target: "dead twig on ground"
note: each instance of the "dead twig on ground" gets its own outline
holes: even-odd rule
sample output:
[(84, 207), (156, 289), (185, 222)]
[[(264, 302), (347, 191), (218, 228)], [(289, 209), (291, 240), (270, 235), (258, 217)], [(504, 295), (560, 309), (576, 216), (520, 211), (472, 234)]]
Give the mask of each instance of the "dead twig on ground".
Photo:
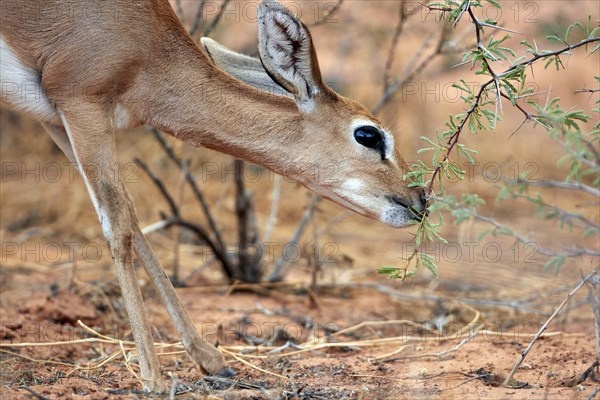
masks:
[(425, 358), (435, 358), (439, 360), (445, 359), (448, 354), (458, 351), (462, 347), (476, 336), (478, 332), (483, 326), (481, 324), (479, 328), (468, 337), (463, 339), (459, 344), (449, 349), (436, 353), (421, 354), (412, 356), (398, 357), (383, 359), (377, 362), (385, 363), (389, 363), (402, 360), (418, 359)]
[(50, 400), (50, 399), (42, 395), (30, 388), (26, 386), (20, 386), (19, 389), (21, 389), (25, 390), (39, 400)]
[[(584, 371), (575, 382), (573, 382), (572, 386), (575, 386), (580, 384), (584, 382), (591, 374), (592, 378), (590, 379), (594, 380), (594, 372), (593, 374), (594, 369), (597, 369), (600, 365), (600, 361), (597, 360)], [(596, 382), (598, 382), (597, 379)]]
[(502, 384), (503, 387), (514, 388), (511, 384), (514, 375), (529, 353), (539, 338), (546, 330), (551, 321), (555, 318), (569, 301), (581, 288), (585, 283), (596, 277), (598, 273), (597, 271), (593, 271), (584, 278), (578, 284), (567, 296), (554, 312), (542, 326), (536, 334), (526, 349), (521, 355), (519, 359), (511, 371)]
[(600, 277), (598, 275), (588, 281), (589, 287), (589, 295), (588, 293), (589, 301), (591, 302), (594, 315), (595, 340), (596, 360), (598, 362), (600, 362), (600, 299), (598, 293), (598, 286), (600, 286)]

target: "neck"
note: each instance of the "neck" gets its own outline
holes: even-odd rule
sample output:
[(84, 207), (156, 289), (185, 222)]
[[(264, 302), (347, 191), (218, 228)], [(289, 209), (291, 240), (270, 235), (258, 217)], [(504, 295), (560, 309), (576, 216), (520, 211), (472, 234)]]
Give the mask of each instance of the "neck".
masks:
[[(207, 147), (266, 167), (280, 173), (287, 167), (281, 164), (283, 159), (293, 163), (298, 157), (297, 151), (292, 144), (298, 143), (301, 135), (301, 115), (292, 99), (264, 92), (239, 82), (213, 66), (199, 48), (196, 57), (182, 59), (178, 70), (170, 70), (160, 78), (161, 83), (150, 93), (144, 93), (144, 109), (135, 113), (142, 116), (143, 122), (154, 126), (195, 147)], [(154, 86), (149, 82), (148, 87)]]

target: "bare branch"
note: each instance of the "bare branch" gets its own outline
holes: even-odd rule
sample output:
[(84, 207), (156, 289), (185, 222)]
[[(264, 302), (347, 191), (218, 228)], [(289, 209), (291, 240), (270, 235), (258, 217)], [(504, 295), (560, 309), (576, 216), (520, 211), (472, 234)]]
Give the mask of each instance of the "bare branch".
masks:
[(222, 16), (231, 0), (224, 0), (217, 14), (210, 24), (204, 29), (203, 34), (204, 37), (209, 36), (210, 34), (214, 29), (220, 21)]
[(201, 207), (209, 225), (209, 227), (213, 234), (218, 247), (225, 249), (225, 245), (220, 233), (220, 231), (217, 227), (209, 207), (195, 179), (184, 162), (177, 157), (172, 148), (157, 128), (149, 127), (150, 132), (152, 133), (159, 142), (169, 158), (184, 172), (186, 179)]
[(144, 172), (148, 175), (154, 184), (158, 189), (167, 202), (173, 216), (179, 217), (179, 209), (176, 203), (166, 188), (163, 182), (152, 172), (144, 161), (138, 158), (134, 158), (134, 162), (141, 167)]
[(183, 25), (185, 15), (182, 3), (182, 0), (176, 0), (176, 12), (179, 18)]
[(274, 180), (272, 193), (271, 198), (271, 206), (267, 224), (264, 231), (263, 238), (265, 243), (270, 241), (275, 223), (276, 223), (279, 206), (280, 195), (281, 191), (281, 185), (282, 179), (281, 175), (276, 174)]
[(578, 94), (581, 93), (596, 93), (600, 92), (600, 89), (579, 89), (581, 90), (577, 90), (574, 92)]
[(573, 190), (582, 191), (589, 194), (600, 198), (600, 190), (596, 189), (592, 187), (579, 182), (566, 182), (551, 180), (538, 180), (536, 181), (516, 181), (516, 183), (525, 183), (529, 185), (534, 186), (550, 188), (555, 188), (569, 190)]
[[(559, 253), (537, 246), (535, 250), (538, 253), (550, 257), (575, 257), (587, 255), (598, 257), (600, 256), (600, 250), (596, 250), (585, 248), (576, 248), (572, 250)], [(484, 216), (470, 212), (474, 219), (491, 224), (492, 225), (497, 228), (505, 228), (507, 227), (493, 218)], [(520, 242), (526, 244), (533, 243), (530, 239), (523, 235), (511, 230), (511, 235)], [(462, 210), (471, 212), (466, 208)]]
[(549, 324), (564, 307), (568, 302), (577, 292), (584, 284), (594, 278), (598, 273), (597, 271), (593, 271), (584, 278), (579, 283), (567, 296), (559, 306), (543, 325), (540, 329), (536, 334), (530, 343), (527, 348), (521, 355), (519, 359), (509, 374), (504, 381), (502, 385), (506, 387), (512, 388), (511, 382), (515, 373), (522, 363), (536, 342), (542, 334), (547, 329)]
[(589, 292), (588, 296), (589, 300), (592, 305), (592, 309), (594, 314), (594, 324), (595, 338), (596, 362), (600, 362), (600, 299), (598, 295), (599, 291), (598, 291), (600, 284), (600, 277), (596, 275), (595, 279), (589, 280)]
[(224, 248), (220, 247), (213, 242), (208, 233), (203, 228), (198, 225), (182, 219), (178, 217), (166, 218), (168, 224), (167, 227), (177, 225), (192, 231), (204, 242), (209, 246), (213, 253), (220, 262), (226, 275), (231, 282), (236, 278), (235, 270), (225, 252)]
[[(305, 211), (302, 219), (292, 238), (289, 243), (297, 244), (300, 239), (318, 204), (320, 203), (321, 199), (318, 195), (313, 195), (311, 202)], [(278, 260), (274, 269), (270, 275), (268, 279), (269, 282), (277, 282), (282, 280), (285, 274), (284, 269), (288, 262), (286, 258), (286, 254), (282, 254)]]
[(239, 159), (235, 161), (235, 178), (236, 188), (235, 207), (238, 223), (238, 267), (239, 273), (243, 275), (244, 282), (254, 283), (259, 282), (261, 277), (260, 268), (260, 257), (257, 256), (253, 258), (248, 257), (248, 248), (256, 243), (257, 239), (256, 225), (253, 214), (254, 210), (251, 193), (245, 187), (243, 178), (244, 162)]
[[(433, 52), (424, 59), (415, 67), (409, 71), (408, 70), (403, 78), (390, 83), (382, 96), (372, 109), (373, 114), (379, 114), (385, 106), (391, 101), (400, 88), (401, 88), (408, 82), (415, 78), (416, 75), (421, 72), (439, 55), (443, 53), (443, 46), (450, 31), (447, 27), (445, 27), (439, 39)], [(424, 44), (419, 48), (422, 50), (427, 47), (427, 42), (429, 42), (429, 38), (427, 38)], [(420, 57), (421, 51), (413, 58), (415, 60)]]
[(194, 21), (188, 33), (192, 38), (195, 36), (199, 29), (202, 22), (204, 7), (206, 0), (200, 0)]
[(400, 37), (402, 34), (406, 18), (404, 11), (405, 9), (405, 0), (401, 0), (399, 6), (399, 13), (398, 22), (393, 35), (392, 40), (385, 67), (384, 76), (384, 92), (388, 91), (390, 84), (390, 74), (394, 61), (397, 47)]
[(139, 159), (134, 160), (147, 174), (152, 180), (171, 208), (172, 217), (162, 216), (161, 228), (167, 228), (171, 226), (176, 225), (186, 228), (192, 231), (204, 242), (209, 246), (222, 265), (225, 273), (231, 281), (235, 276), (234, 269), (229, 260), (225, 252), (225, 248), (214, 243), (207, 232), (201, 227), (188, 221), (181, 219), (179, 209), (163, 182), (153, 173), (143, 161)]

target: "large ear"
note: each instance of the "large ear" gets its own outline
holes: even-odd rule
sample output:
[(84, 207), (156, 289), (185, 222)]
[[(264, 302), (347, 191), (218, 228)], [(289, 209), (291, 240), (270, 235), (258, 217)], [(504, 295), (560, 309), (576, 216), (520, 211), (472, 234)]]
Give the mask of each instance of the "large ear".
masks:
[(293, 95), (300, 110), (304, 112), (308, 112), (313, 109), (319, 92), (328, 90), (323, 84), (317, 58), (309, 31), (304, 24), (282, 5), (275, 1), (263, 0), (258, 7), (258, 25), (259, 55), (266, 71), (276, 83)]
[(266, 72), (260, 60), (256, 58), (250, 57), (233, 51), (213, 40), (204, 36), (201, 40), (202, 46), (213, 62), (218, 68), (226, 72), (235, 78), (247, 84), (264, 91), (274, 94), (291, 97), (290, 93), (284, 90), (281, 86), (274, 82)]

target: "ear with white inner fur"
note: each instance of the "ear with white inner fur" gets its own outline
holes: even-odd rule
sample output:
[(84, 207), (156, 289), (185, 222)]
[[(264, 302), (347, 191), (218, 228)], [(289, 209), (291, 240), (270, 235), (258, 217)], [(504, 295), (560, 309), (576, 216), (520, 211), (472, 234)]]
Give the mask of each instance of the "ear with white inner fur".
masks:
[(249, 85), (261, 90), (274, 94), (291, 97), (290, 93), (284, 90), (281, 86), (274, 82), (266, 72), (260, 60), (243, 54), (238, 53), (207, 37), (202, 37), (201, 43), (205, 51), (217, 67), (226, 72), (235, 78)]
[(308, 112), (313, 109), (317, 96), (320, 92), (328, 90), (323, 83), (316, 55), (310, 34), (305, 25), (288, 10), (277, 2), (269, 0), (263, 0), (258, 7), (258, 23), (259, 55), (266, 71), (276, 83), (293, 95), (300, 110), (304, 112)]

